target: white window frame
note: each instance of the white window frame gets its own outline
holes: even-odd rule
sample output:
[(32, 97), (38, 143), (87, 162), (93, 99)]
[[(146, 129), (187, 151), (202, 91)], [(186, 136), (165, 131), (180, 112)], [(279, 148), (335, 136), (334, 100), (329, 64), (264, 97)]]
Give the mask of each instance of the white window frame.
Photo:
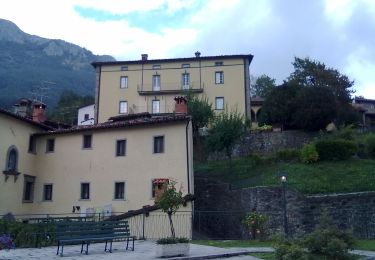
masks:
[(216, 71), (215, 74), (215, 84), (224, 84), (224, 72), (222, 71)]
[(224, 110), (224, 97), (216, 97), (215, 100), (215, 110)]
[(123, 89), (127, 89), (128, 87), (128, 76), (121, 76), (120, 79), (120, 88)]
[(182, 74), (182, 89), (184, 89), (185, 90), (190, 88), (190, 74), (186, 72)]
[(152, 100), (152, 112), (153, 114), (158, 113), (160, 113), (160, 100)]
[(157, 75), (153, 75), (152, 78), (152, 90), (155, 91), (160, 91), (161, 87), (160, 88), (161, 82), (161, 78), (159, 74), (155, 74)]
[(124, 101), (120, 101), (119, 104), (119, 114), (127, 114), (128, 112), (128, 102), (123, 100)]

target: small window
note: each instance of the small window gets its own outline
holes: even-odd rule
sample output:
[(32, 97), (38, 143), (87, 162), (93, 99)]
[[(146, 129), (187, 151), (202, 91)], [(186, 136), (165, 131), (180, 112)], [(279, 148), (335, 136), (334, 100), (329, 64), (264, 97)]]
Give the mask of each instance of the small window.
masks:
[(33, 202), (34, 193), (34, 189), (35, 177), (36, 176), (24, 175), (24, 181), (23, 198), (23, 202)]
[(116, 156), (125, 156), (126, 154), (126, 140), (117, 140), (116, 143)]
[(152, 100), (152, 113), (160, 113), (160, 100)]
[(224, 74), (221, 70), (220, 72), (215, 72), (215, 84), (224, 84)]
[(89, 120), (89, 114), (84, 114), (84, 119), (85, 121)]
[(164, 153), (164, 136), (155, 136), (154, 139), (154, 145), (153, 149), (154, 153)]
[(186, 89), (185, 90), (190, 88), (190, 74), (188, 73), (183, 73), (182, 76), (182, 89)]
[(54, 152), (55, 144), (55, 139), (47, 139), (46, 146), (46, 152)]
[(223, 66), (223, 62), (221, 61), (217, 61), (216, 63), (215, 61), (215, 66)]
[(36, 145), (35, 136), (31, 135), (29, 137), (29, 141), (28, 152), (31, 153), (35, 153), (36, 151)]
[(119, 104), (119, 113), (122, 114), (127, 114), (128, 112), (128, 102), (126, 101), (120, 101)]
[(13, 172), (17, 171), (18, 157), (18, 153), (16, 148), (14, 147), (16, 146), (11, 146), (8, 150), (7, 157), (6, 170), (9, 171), (13, 171)]
[(128, 66), (121, 66), (121, 71), (127, 71), (128, 70)]
[(50, 201), (52, 200), (52, 196), (53, 186), (52, 184), (45, 184), (43, 188), (43, 200), (46, 201)]
[(123, 89), (128, 88), (128, 77), (126, 76), (121, 76), (120, 79), (120, 88)]
[(87, 135), (83, 135), (83, 149), (88, 149), (92, 148), (92, 135), (90, 134), (85, 134)]
[(180, 67), (185, 68), (190, 68), (190, 64), (182, 64), (182, 66)]
[(169, 183), (169, 179), (165, 178), (157, 178), (152, 180), (152, 198), (154, 198), (160, 195), (164, 192), (166, 185), (167, 184)]
[(81, 190), (80, 199), (86, 199), (84, 200), (90, 199), (90, 183), (81, 183)]
[(115, 182), (115, 188), (114, 199), (125, 199), (125, 182)]
[(155, 91), (160, 91), (160, 75), (153, 75), (152, 82), (152, 90)]
[(215, 109), (218, 110), (224, 110), (224, 97), (216, 97), (215, 100)]
[(161, 65), (157, 64), (159, 65), (153, 65), (152, 68), (155, 69), (160, 69), (161, 67)]

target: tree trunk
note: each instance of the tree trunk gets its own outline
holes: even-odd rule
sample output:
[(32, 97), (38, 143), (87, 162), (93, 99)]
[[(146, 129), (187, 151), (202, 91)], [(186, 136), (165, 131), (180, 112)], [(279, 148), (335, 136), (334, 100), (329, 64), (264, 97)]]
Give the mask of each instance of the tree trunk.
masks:
[(173, 238), (175, 238), (175, 232), (173, 223), (172, 218), (172, 212), (168, 212), (168, 216), (170, 224), (171, 232)]

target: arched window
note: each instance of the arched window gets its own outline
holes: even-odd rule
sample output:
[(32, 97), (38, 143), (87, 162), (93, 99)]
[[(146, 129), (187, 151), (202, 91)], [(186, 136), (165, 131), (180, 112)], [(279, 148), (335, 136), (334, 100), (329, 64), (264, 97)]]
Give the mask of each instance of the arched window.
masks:
[(6, 170), (9, 171), (17, 171), (18, 155), (18, 153), (16, 147), (12, 146), (8, 149), (7, 157)]

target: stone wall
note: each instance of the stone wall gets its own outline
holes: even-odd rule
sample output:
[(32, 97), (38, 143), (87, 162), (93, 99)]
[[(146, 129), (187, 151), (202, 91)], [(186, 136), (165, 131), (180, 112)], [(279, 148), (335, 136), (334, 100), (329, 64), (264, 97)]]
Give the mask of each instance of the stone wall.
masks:
[[(282, 187), (258, 187), (235, 190), (231, 190), (228, 184), (213, 182), (203, 178), (196, 178), (195, 190), (195, 194), (197, 198), (195, 202), (195, 216), (194, 220), (195, 230), (200, 236), (204, 236), (212, 238), (248, 238), (248, 233), (241, 224), (241, 220), (247, 212), (255, 210), (260, 213), (269, 216), (269, 229), (270, 233), (278, 233), (283, 232), (283, 215), (284, 211), (283, 204)], [(367, 192), (314, 196), (305, 196), (291, 189), (287, 189), (286, 195), (288, 224), (289, 233), (294, 236), (301, 235), (311, 231), (318, 222), (322, 212), (327, 211), (333, 218), (336, 224), (342, 229), (351, 229), (356, 236), (366, 238), (375, 238), (375, 192)]]

